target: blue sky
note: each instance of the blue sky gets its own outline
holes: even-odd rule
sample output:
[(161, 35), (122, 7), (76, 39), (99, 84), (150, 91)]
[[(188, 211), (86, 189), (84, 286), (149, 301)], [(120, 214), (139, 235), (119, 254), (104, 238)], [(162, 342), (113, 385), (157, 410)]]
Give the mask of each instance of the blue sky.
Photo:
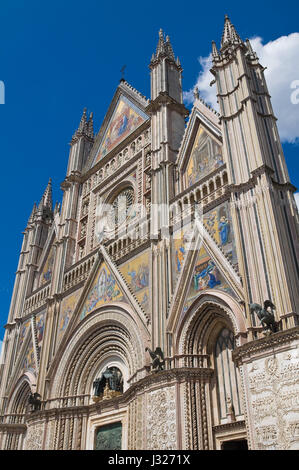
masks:
[[(2, 203), (0, 310), (0, 339), (5, 331), (1, 328), (6, 322), (22, 238), (22, 234), (34, 202), (39, 200), (49, 178), (53, 178), (54, 200), (61, 200), (60, 184), (64, 179), (68, 156), (70, 139), (79, 122), (84, 107), (94, 112), (95, 128), (98, 130), (121, 77), (120, 69), (126, 63), (125, 78), (142, 93), (149, 97), (150, 81), (148, 65), (158, 39), (158, 32), (161, 27), (170, 37), (175, 54), (179, 56), (184, 69), (183, 86), (186, 92), (195, 85), (200, 70), (199, 57), (208, 57), (213, 39), (219, 44), (222, 33), (225, 13), (229, 15), (242, 38), (262, 37), (264, 44), (298, 31), (298, 18), (299, 8), (297, 2), (287, 1), (283, 3), (270, 1), (244, 3), (244, 9), (240, 9), (241, 1), (223, 2), (174, 1), (151, 1), (147, 6), (139, 1), (105, 2), (92, 0), (50, 1), (52, 2), (1, 0), (0, 58), (0, 78), (5, 84), (5, 105), (0, 105), (0, 150), (2, 169), (1, 197)], [(298, 144), (285, 143), (284, 148), (292, 183), (299, 187), (298, 160)], [(299, 80), (299, 71), (293, 70), (293, 80)]]

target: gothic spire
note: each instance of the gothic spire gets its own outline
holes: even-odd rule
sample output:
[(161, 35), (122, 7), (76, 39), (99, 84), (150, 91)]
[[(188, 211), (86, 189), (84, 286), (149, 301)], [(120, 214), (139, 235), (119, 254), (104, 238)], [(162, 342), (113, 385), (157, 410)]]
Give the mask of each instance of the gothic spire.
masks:
[(156, 50), (156, 53), (152, 55), (151, 63), (152, 62), (153, 62), (161, 57), (166, 57), (171, 60), (175, 62), (175, 58), (172, 46), (170, 42), (170, 39), (168, 35), (164, 39), (164, 34), (162, 29), (160, 29), (159, 34), (159, 38)]
[(27, 223), (27, 226), (31, 224), (34, 220), (35, 215), (37, 211), (37, 208), (36, 203), (34, 203), (32, 211)]
[(87, 108), (84, 108), (83, 112), (78, 129), (75, 132), (72, 139), (73, 140), (83, 135), (84, 135), (93, 139), (94, 135), (93, 130), (93, 113), (90, 113), (89, 120), (87, 120)]
[(212, 41), (212, 54), (213, 58), (219, 57), (217, 56), (219, 55), (215, 41)]
[(38, 207), (40, 209), (47, 208), (51, 210), (52, 210), (52, 182), (51, 178), (50, 178), (47, 186), (42, 197)]
[(94, 137), (93, 122), (93, 112), (91, 112), (89, 118), (87, 125), (87, 132), (88, 136), (92, 138)]
[(85, 128), (86, 128), (87, 116), (86, 117), (87, 108), (84, 108), (83, 112), (79, 126), (78, 130), (82, 132), (84, 132)]
[(221, 41), (221, 48), (223, 48), (229, 45), (231, 45), (242, 42), (240, 37), (237, 32), (234, 26), (231, 22), (227, 14), (225, 17), (224, 29)]

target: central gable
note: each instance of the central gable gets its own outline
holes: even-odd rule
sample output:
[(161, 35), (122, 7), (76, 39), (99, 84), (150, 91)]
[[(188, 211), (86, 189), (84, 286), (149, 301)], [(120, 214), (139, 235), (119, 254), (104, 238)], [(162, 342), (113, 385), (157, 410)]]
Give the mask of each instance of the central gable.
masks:
[(207, 175), (223, 165), (223, 159), (221, 146), (202, 125), (200, 125), (197, 132), (190, 154), (189, 160), (187, 164), (185, 173), (186, 183), (186, 187), (189, 187), (198, 182)]
[(143, 111), (124, 95), (121, 94), (116, 104), (112, 115), (108, 123), (99, 147), (93, 162), (93, 166), (102, 158), (106, 155), (145, 121), (149, 118)]

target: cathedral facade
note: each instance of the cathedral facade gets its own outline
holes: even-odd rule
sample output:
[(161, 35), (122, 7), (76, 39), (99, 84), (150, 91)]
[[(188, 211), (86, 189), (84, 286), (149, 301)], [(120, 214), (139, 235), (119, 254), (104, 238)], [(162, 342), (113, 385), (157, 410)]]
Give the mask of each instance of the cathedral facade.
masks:
[(93, 117), (84, 111), (79, 126), (71, 140), (67, 174), (61, 186), (63, 197), (62, 204), (53, 208), (50, 180), (38, 206), (34, 206), (25, 231), (6, 328), (0, 377), (0, 449), (164, 449), (299, 449), (298, 379), (299, 361), (298, 339), (299, 335), (299, 219), (293, 194), (296, 189), (290, 182), (262, 65), (248, 40), (243, 42), (227, 16), (219, 50), (213, 42), (212, 86), (216, 86), (220, 113), (207, 106), (195, 88), (191, 113), (182, 102), (182, 68), (169, 40), (160, 30), (157, 48), (150, 61), (151, 95), (148, 100), (122, 78), (98, 134), (93, 132)]

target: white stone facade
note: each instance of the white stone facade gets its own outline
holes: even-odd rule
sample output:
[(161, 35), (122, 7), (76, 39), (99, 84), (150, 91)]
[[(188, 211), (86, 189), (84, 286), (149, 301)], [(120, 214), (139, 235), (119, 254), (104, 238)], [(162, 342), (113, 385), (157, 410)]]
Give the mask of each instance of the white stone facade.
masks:
[[(220, 109), (220, 115), (206, 105), (196, 91), (191, 113), (183, 104), (180, 60), (174, 56), (170, 40), (160, 30), (157, 48), (151, 59), (151, 96), (148, 100), (123, 79), (119, 84), (98, 134), (94, 135), (92, 113), (89, 117), (84, 110), (79, 126), (71, 141), (67, 175), (61, 186), (63, 193), (62, 205), (52, 206), (51, 180), (38, 206), (34, 206), (25, 231), (4, 339), (4, 366), (0, 366), (0, 449), (43, 449), (80, 450), (115, 444), (123, 449), (201, 449), (205, 450), (248, 447), (252, 449), (299, 449), (298, 387), (299, 239), (298, 213), (293, 194), (295, 189), (290, 182), (262, 67), (248, 41), (242, 41), (227, 17), (220, 50), (213, 44), (213, 67)], [(263, 306), (270, 299), (275, 306), (275, 333), (263, 327), (252, 304)], [(150, 352), (163, 353), (163, 365), (155, 370)], [(118, 388), (103, 375), (107, 369), (118, 374)], [(37, 406), (28, 404), (34, 393), (38, 393)], [(95, 383), (107, 384), (97, 393)]]

